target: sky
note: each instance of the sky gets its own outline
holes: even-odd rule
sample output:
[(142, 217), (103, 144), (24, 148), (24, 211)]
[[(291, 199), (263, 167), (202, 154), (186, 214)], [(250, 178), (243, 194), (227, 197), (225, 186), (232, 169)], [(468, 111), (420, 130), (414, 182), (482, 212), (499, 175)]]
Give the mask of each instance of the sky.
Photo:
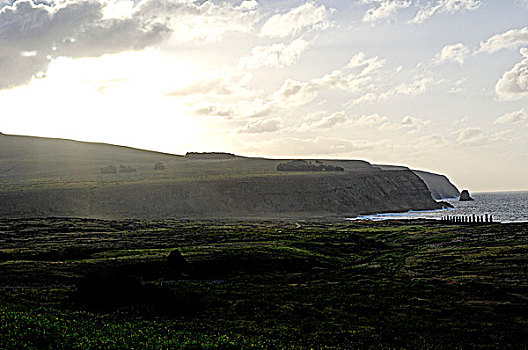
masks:
[(375, 164), (395, 164), (446, 174), (456, 186), (474, 191), (528, 190), (528, 0), (335, 0), (331, 1), (255, 0), (231, 1), (147, 0), (0, 0), (0, 132), (110, 143), (179, 154), (191, 151), (224, 151), (242, 155), (287, 158), (363, 159)]

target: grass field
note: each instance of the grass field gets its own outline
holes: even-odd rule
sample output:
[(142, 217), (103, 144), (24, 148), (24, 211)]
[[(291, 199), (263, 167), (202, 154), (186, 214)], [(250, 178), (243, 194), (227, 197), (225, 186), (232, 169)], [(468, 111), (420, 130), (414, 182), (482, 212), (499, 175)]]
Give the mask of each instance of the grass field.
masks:
[(109, 221), (86, 219), (43, 218), (20, 220), (0, 220), (0, 349), (132, 348), (137, 349), (181, 348), (186, 349), (217, 348), (503, 348), (527, 348), (528, 326), (528, 224), (494, 224), (478, 226), (459, 226), (417, 221), (372, 223), (368, 222), (206, 221), (155, 221), (139, 220)]

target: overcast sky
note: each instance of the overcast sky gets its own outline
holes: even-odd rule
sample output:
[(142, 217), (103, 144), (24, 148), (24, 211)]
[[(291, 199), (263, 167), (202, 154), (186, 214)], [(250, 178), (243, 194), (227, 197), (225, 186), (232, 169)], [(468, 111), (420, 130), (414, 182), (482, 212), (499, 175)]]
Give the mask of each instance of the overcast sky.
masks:
[(0, 131), (4, 133), (67, 138), (111, 143), (180, 154), (190, 151), (224, 151), (251, 156), (364, 159), (374, 163), (399, 164), (446, 174), (457, 186), (475, 191), (528, 189), (528, 0), (421, 0), (247, 1), (127, 0), (0, 0)]

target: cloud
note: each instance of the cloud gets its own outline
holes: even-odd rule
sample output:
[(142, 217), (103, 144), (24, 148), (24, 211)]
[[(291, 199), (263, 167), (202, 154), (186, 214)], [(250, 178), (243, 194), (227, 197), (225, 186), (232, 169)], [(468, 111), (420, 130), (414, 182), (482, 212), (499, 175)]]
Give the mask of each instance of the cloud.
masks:
[[(291, 107), (300, 106), (312, 102), (318, 96), (321, 91), (328, 89), (333, 89), (351, 92), (355, 92), (366, 91), (372, 87), (371, 84), (372, 77), (365, 73), (356, 74), (354, 73), (348, 74), (340, 70), (335, 70), (321, 77), (314, 78), (308, 81), (299, 81), (291, 79), (286, 79), (280, 89), (272, 95), (272, 99), (275, 104)], [(367, 66), (362, 72), (372, 73)]]
[(367, 58), (363, 52), (359, 52), (359, 53), (352, 57), (346, 67), (346, 68), (350, 69), (354, 69), (359, 68), (361, 69), (360, 75), (366, 75), (380, 69), (385, 65), (386, 61), (385, 59), (379, 59), (378, 56)]
[(308, 103), (314, 100), (318, 95), (318, 89), (314, 85), (309, 82), (304, 82), (291, 79), (286, 79), (282, 85), (281, 88), (271, 95), (270, 99), (273, 104), (285, 108), (297, 107)]
[(392, 19), (395, 18), (399, 10), (410, 6), (412, 2), (411, 1), (393, 0), (363, 0), (363, 4), (375, 4), (376, 7), (371, 8), (366, 11), (363, 17), (363, 22), (376, 22), (382, 20)]
[(457, 43), (459, 44), (447, 45), (443, 47), (438, 55), (436, 60), (438, 63), (448, 61), (458, 63), (462, 65), (465, 59), (470, 53), (470, 49), (465, 45), (461, 43)]
[(429, 77), (421, 77), (423, 78), (418, 78), (413, 81), (409, 83), (405, 83), (401, 84), (390, 90), (380, 95), (379, 99), (385, 100), (399, 95), (405, 95), (413, 97), (424, 94), (427, 90), (429, 86), (436, 82), (434, 79)]
[(400, 129), (404, 129), (409, 133), (411, 133), (419, 130), (428, 125), (431, 122), (425, 120), (407, 115), (402, 120), (399, 126)]
[(283, 14), (278, 14), (274, 15), (266, 21), (261, 29), (260, 35), (266, 37), (278, 38), (282, 37), (286, 37), (300, 33), (301, 31), (316, 30), (323, 30), (331, 26), (329, 19), (330, 14), (335, 10), (331, 9), (327, 9), (324, 5), (316, 6), (316, 4), (312, 2), (308, 2), (298, 7), (294, 8)]
[[(3, 7), (0, 11), (0, 88), (5, 88), (27, 83), (33, 76), (45, 74), (51, 59), (58, 56), (79, 57), (91, 57), (128, 50), (138, 50), (159, 43), (169, 32), (168, 27), (156, 22), (144, 23), (137, 17), (121, 19), (103, 19), (103, 4), (99, 2), (90, 0), (66, 1), (57, 1), (50, 5), (35, 2), (31, 0), (20, 0), (15, 2), (10, 6)], [(34, 52), (32, 56), (24, 55), (25, 52)]]
[(383, 144), (383, 140), (374, 142), (367, 140), (349, 140), (337, 138), (319, 137), (313, 138), (280, 138), (252, 147), (262, 154), (273, 154), (277, 156), (313, 156), (350, 153), (357, 152), (361, 152), (373, 149)]
[(114, 13), (110, 16), (105, 15), (107, 2), (98, 0), (59, 0), (49, 3), (33, 0), (18, 0), (10, 6), (5, 6), (0, 9), (0, 88), (7, 88), (28, 83), (33, 77), (44, 76), (51, 61), (58, 57), (93, 57), (130, 50), (141, 50), (147, 47), (157, 45), (170, 37), (177, 41), (197, 43), (220, 39), (225, 33), (250, 31), (259, 17), (249, 4), (234, 6), (227, 4), (216, 5), (209, 1), (199, 3), (177, 0), (145, 0), (132, 7), (133, 1), (122, 1), (127, 9), (127, 15), (121, 17)]
[(282, 126), (282, 121), (279, 119), (268, 119), (264, 120), (250, 121), (246, 123), (245, 127), (239, 129), (237, 133), (263, 133), (274, 132), (280, 130)]
[(455, 81), (448, 91), (448, 93), (453, 94), (461, 94), (466, 93), (466, 90), (463, 86), (467, 80), (466, 78), (462, 78)]
[(233, 93), (234, 89), (234, 85), (229, 77), (223, 76), (212, 76), (197, 81), (183, 88), (171, 91), (165, 94), (168, 96), (177, 96), (200, 95), (208, 94), (221, 95), (228, 95)]
[(169, 27), (173, 33), (172, 39), (179, 43), (202, 44), (221, 40), (225, 35), (233, 33), (250, 33), (260, 18), (258, 11), (258, 3), (251, 1), (244, 1), (238, 6), (225, 2), (217, 4), (210, 0), (200, 1), (178, 0), (145, 0), (139, 3), (137, 14), (147, 23), (153, 21), (160, 21)]
[(431, 134), (425, 136), (421, 138), (420, 139), (418, 143), (425, 146), (429, 145), (432, 146), (442, 146), (448, 143), (444, 136), (437, 134)]
[(491, 37), (487, 40), (485, 42), (481, 42), (478, 52), (489, 53), (493, 53), (498, 51), (502, 49), (512, 49), (517, 48), (523, 46), (528, 46), (528, 27), (525, 27), (521, 29), (516, 29), (510, 30), (504, 33), (498, 34)]
[(247, 10), (252, 10), (258, 7), (258, 2), (254, 0), (244, 0), (239, 6), (239, 8)]
[(335, 127), (339, 125), (345, 124), (351, 120), (344, 111), (337, 112), (327, 115), (325, 111), (319, 111), (321, 112), (310, 113), (306, 116), (300, 128), (300, 131), (315, 129), (327, 129)]
[(411, 19), (408, 23), (413, 24), (419, 24), (423, 23), (438, 13), (446, 13), (450, 14), (465, 10), (476, 10), (481, 4), (482, 0), (439, 0), (434, 4), (429, 2), (425, 5), (421, 7), (415, 17)]
[(476, 146), (486, 144), (489, 139), (483, 135), (483, 131), (480, 128), (468, 127), (469, 128), (461, 129), (455, 132), (457, 145)]
[(378, 127), (388, 121), (388, 118), (384, 116), (380, 115), (376, 113), (377, 114), (365, 115), (364, 115), (354, 121), (354, 124), (361, 126), (374, 127)]
[(495, 86), (495, 90), (500, 99), (505, 100), (517, 100), (528, 96), (528, 48), (522, 48), (520, 51), (524, 58), (521, 62), (517, 64), (510, 70), (504, 73)]
[(236, 107), (228, 104), (222, 105), (213, 105), (203, 106), (196, 109), (195, 113), (200, 116), (209, 116), (220, 117), (231, 118), (237, 116), (238, 114)]
[(513, 124), (523, 124), (528, 126), (528, 112), (526, 112), (524, 108), (519, 109), (521, 110), (506, 113), (496, 119), (493, 123), (494, 124), (510, 125)]
[(326, 111), (320, 111), (315, 113), (309, 113), (305, 118), (299, 130), (301, 131), (308, 130), (313, 130), (333, 128), (339, 126), (341, 127), (350, 126), (361, 129), (368, 128), (379, 130), (390, 130), (403, 131), (407, 133), (413, 133), (420, 130), (431, 123), (425, 120), (407, 115), (400, 122), (396, 123), (390, 122), (388, 117), (376, 113), (367, 115), (363, 115), (355, 118), (347, 115), (344, 111), (336, 112), (327, 116)]
[(280, 68), (290, 66), (296, 62), (304, 51), (309, 47), (309, 43), (303, 39), (299, 38), (286, 45), (283, 43), (264, 46), (257, 46), (253, 48), (250, 56), (243, 57), (240, 62), (240, 67), (243, 69), (255, 69), (263, 67), (275, 67)]
[(388, 100), (400, 96), (404, 96), (415, 97), (424, 94), (428, 90), (429, 86), (439, 83), (430, 77), (419, 77), (414, 80), (408, 83), (403, 83), (392, 88), (384, 92), (377, 94), (373, 92), (369, 92), (357, 98), (351, 100), (348, 104), (350, 105), (356, 105), (364, 103), (369, 103)]

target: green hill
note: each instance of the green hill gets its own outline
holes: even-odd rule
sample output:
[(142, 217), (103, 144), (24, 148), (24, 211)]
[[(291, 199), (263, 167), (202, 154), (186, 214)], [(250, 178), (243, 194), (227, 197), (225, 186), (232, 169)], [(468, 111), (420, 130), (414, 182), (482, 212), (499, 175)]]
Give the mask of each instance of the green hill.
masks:
[[(438, 208), (442, 205), (434, 201), (425, 183), (410, 170), (389, 171), (378, 168), (365, 161), (355, 160), (306, 160), (320, 168), (342, 168), (343, 171), (277, 171), (277, 165), (291, 160), (232, 156), (219, 159), (195, 154), (188, 157), (104, 144), (0, 134), (0, 217), (73, 216), (114, 218), (131, 217), (145, 218), (200, 217), (278, 217), (349, 216), (367, 213)], [(104, 169), (112, 170), (109, 174)]]

